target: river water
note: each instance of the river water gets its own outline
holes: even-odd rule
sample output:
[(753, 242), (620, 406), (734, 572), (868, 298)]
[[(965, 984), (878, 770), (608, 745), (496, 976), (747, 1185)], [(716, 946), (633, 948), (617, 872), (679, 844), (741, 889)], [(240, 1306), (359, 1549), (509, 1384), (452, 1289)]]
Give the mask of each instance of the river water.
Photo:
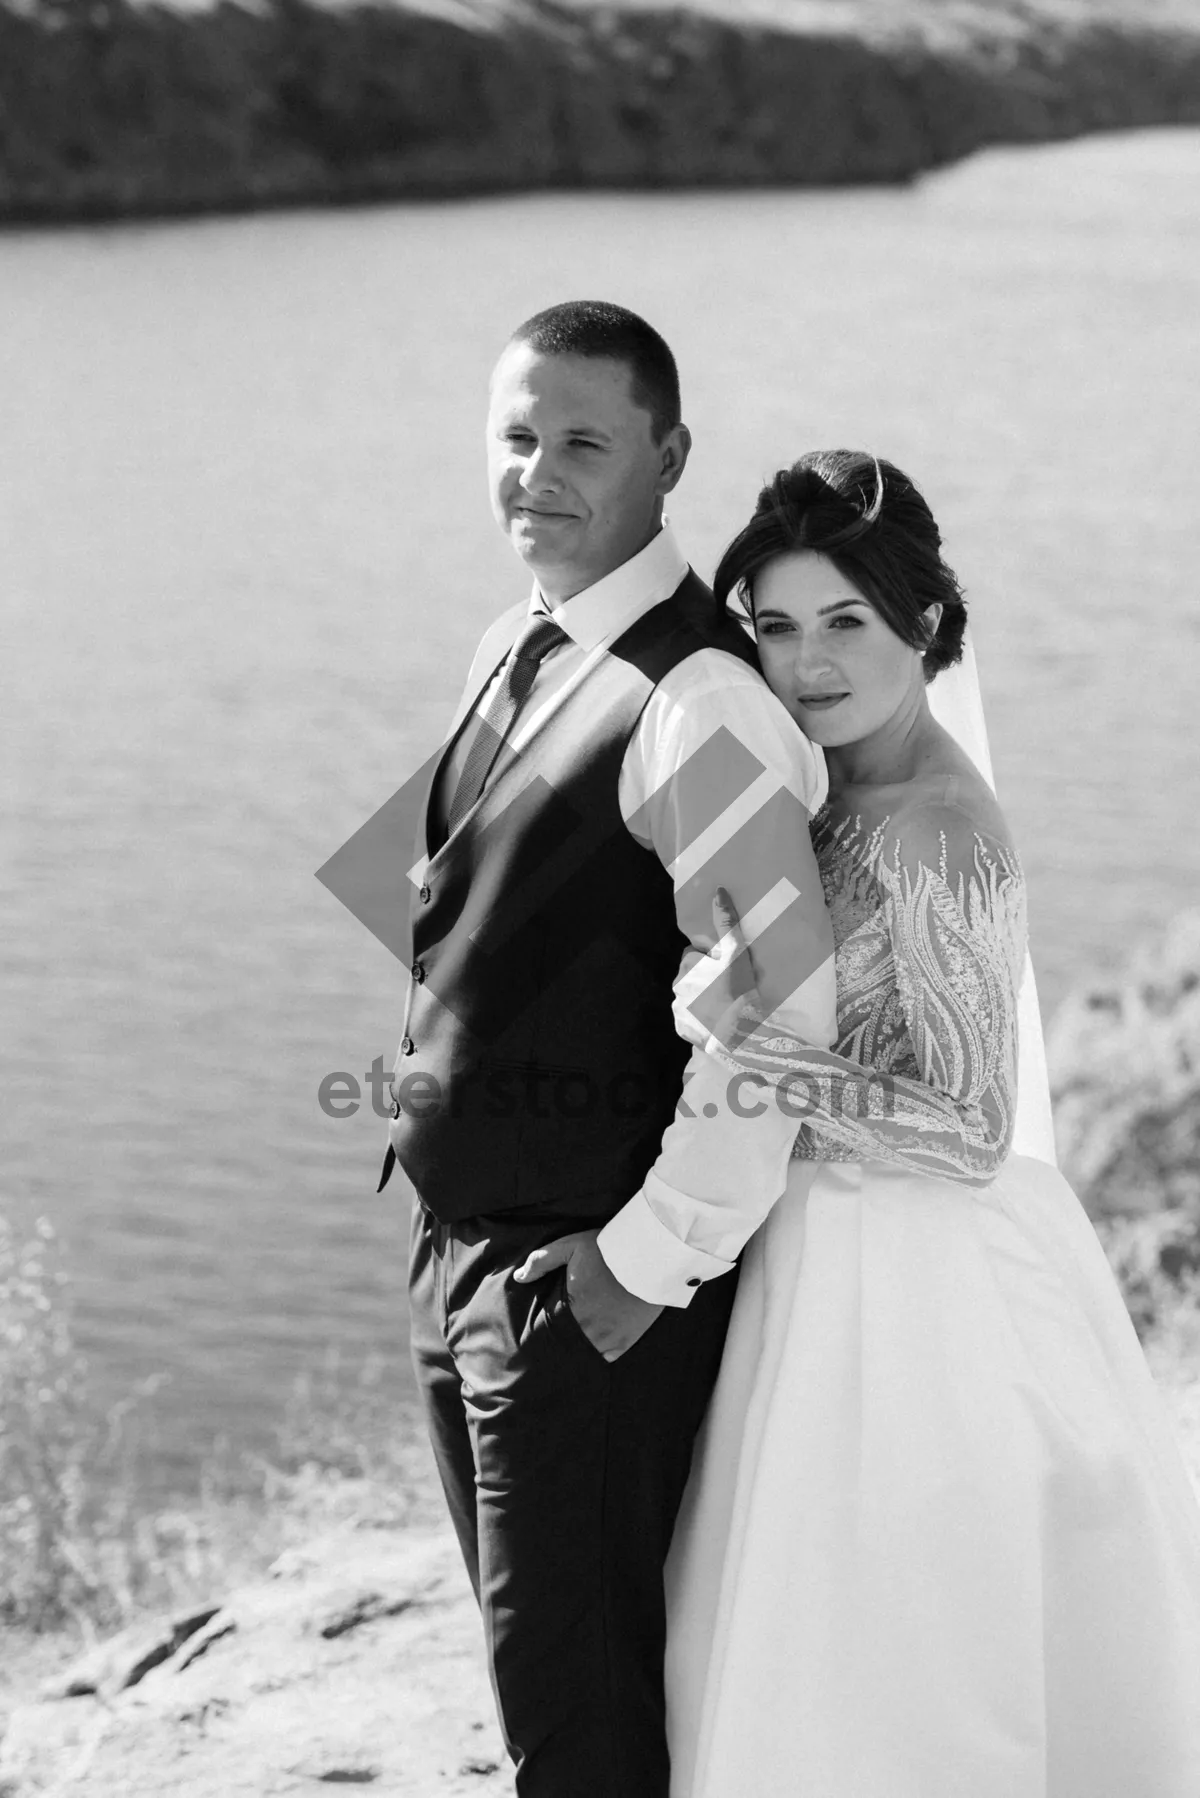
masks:
[(1200, 633), (1194, 562), (1200, 435), (1200, 134), (1180, 131), (985, 155), (907, 191), (516, 198), (0, 237), (0, 583), (6, 620), (2, 707), (6, 844), (3, 886), (5, 1208), (21, 1222), (45, 1212), (63, 1235), (98, 1406), (156, 1371), (171, 1376), (154, 1409), (150, 1474), (159, 1491), (185, 1488), (215, 1434), (262, 1444), (292, 1379), (332, 1343), (351, 1359), (378, 1348), (405, 1396), (402, 1183), (374, 1196), (382, 1127), (369, 1110), (337, 1122), (317, 1107), (322, 1076), (392, 1058), (399, 1021), (399, 968), (312, 877), (315, 869), (414, 769), (441, 736), (476, 636), (525, 584), (487, 513), (480, 424), (487, 370), (511, 324), (557, 297), (609, 296), (650, 315), (677, 348), (696, 451), (671, 519), (702, 573), (749, 509), (760, 477), (809, 446), (842, 442), (887, 453), (926, 487), (972, 601), (1000, 787), (1028, 863), (1035, 955), (1047, 1004), (1194, 897), (1200, 872), (1200, 769), (1193, 744)]

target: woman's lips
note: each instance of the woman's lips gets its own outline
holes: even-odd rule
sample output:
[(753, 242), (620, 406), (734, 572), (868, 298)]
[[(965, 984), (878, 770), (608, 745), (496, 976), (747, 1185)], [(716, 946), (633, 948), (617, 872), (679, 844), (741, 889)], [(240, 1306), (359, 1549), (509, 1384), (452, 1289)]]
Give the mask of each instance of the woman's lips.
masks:
[(805, 696), (797, 695), (797, 703), (805, 709), (828, 709), (842, 702), (850, 694), (843, 692), (831, 694)]

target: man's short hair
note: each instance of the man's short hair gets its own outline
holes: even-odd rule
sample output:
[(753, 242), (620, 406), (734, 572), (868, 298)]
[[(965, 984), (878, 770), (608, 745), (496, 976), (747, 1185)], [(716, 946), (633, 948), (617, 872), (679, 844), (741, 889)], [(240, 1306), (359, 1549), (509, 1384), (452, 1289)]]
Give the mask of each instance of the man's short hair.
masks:
[(628, 368), (633, 401), (650, 413), (653, 437), (657, 443), (682, 420), (679, 379), (675, 359), (665, 340), (640, 316), (615, 304), (597, 301), (571, 301), (543, 310), (520, 325), (509, 340), (510, 345), (525, 344), (542, 355), (567, 355), (619, 361)]

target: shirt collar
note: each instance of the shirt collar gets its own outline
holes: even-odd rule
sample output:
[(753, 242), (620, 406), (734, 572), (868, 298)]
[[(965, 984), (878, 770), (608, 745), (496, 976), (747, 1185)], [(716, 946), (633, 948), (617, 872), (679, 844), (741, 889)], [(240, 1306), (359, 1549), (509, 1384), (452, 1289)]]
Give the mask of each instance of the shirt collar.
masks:
[(587, 652), (610, 640), (637, 618), (674, 593), (688, 573), (688, 564), (682, 555), (669, 524), (665, 520), (660, 530), (642, 550), (597, 582), (557, 605), (549, 606), (535, 584), (529, 612), (547, 611), (576, 644)]

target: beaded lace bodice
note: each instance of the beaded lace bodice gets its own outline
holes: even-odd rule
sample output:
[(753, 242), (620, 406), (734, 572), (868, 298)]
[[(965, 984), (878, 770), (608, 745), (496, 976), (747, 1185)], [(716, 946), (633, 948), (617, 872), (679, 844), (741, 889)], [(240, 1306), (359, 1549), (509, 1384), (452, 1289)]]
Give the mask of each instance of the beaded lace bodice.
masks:
[(993, 1178), (1011, 1142), (1016, 1100), (1017, 1000), (1026, 946), (1025, 888), (1021, 868), (997, 808), (961, 800), (962, 781), (954, 777), (888, 811), (876, 805), (874, 814), (825, 808), (814, 819), (813, 837), (836, 946), (838, 1037), (833, 1053), (815, 1049), (758, 1024), (734, 1051), (738, 1067), (759, 1073), (797, 1097), (797, 1115), (806, 1117), (793, 1154), (812, 1159), (885, 1159), (961, 1181), (981, 1183)]

